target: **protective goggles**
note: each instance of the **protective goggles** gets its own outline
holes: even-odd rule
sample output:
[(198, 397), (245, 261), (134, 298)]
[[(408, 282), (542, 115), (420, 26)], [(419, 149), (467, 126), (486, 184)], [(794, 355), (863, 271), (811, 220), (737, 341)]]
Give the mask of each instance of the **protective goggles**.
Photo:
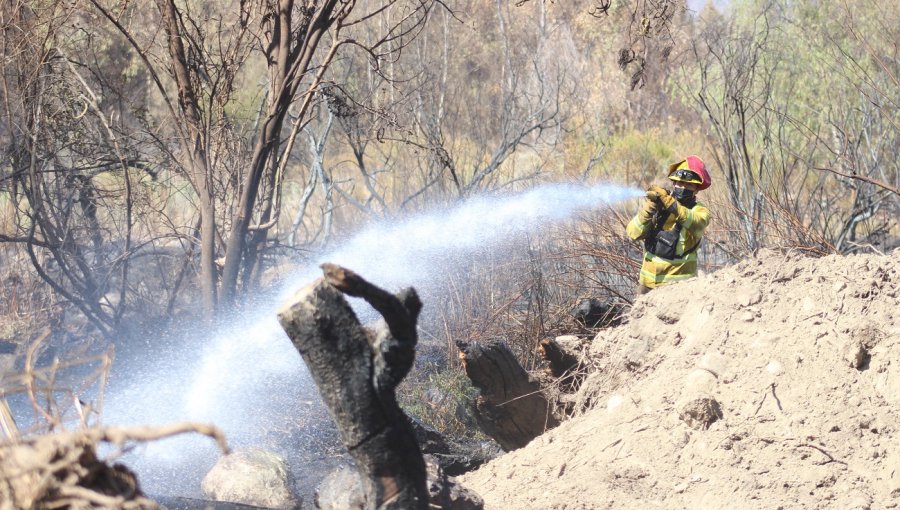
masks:
[(683, 169), (679, 169), (669, 175), (669, 179), (671, 180), (690, 183), (702, 184), (703, 182), (699, 175), (691, 170)]

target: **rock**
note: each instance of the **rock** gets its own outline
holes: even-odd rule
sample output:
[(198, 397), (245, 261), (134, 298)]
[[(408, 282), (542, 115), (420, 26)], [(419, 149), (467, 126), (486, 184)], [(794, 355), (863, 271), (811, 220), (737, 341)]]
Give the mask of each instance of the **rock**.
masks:
[(697, 430), (707, 430), (711, 424), (724, 417), (719, 403), (713, 397), (701, 397), (688, 401), (682, 405), (679, 411), (679, 416), (688, 426)]
[(711, 352), (706, 354), (705, 354), (698, 364), (698, 368), (708, 371), (717, 378), (723, 375), (727, 367), (727, 358), (718, 352)]
[(672, 441), (675, 446), (679, 448), (682, 448), (687, 445), (690, 441), (690, 436), (689, 432), (682, 430), (678, 430), (672, 434)]
[(847, 502), (845, 508), (849, 510), (871, 510), (872, 500), (870, 496), (862, 494), (856, 494), (851, 496), (850, 502)]
[(325, 477), (316, 490), (315, 497), (316, 508), (323, 510), (365, 510), (365, 500), (358, 471), (353, 467), (341, 466), (330, 473)]
[(567, 344), (570, 343), (580, 342), (580, 338), (576, 335), (560, 335), (555, 337), (556, 342), (565, 343)]
[(766, 366), (766, 370), (771, 374), (777, 376), (783, 374), (783, 367), (781, 363), (775, 360), (771, 360)]
[(743, 295), (739, 298), (739, 303), (744, 306), (750, 306), (758, 304), (761, 302), (763, 297), (761, 291), (758, 289), (753, 289), (752, 291), (747, 293)]
[(293, 480), (285, 460), (276, 454), (257, 448), (248, 448), (222, 457), (205, 476), (201, 484), (201, 488), (205, 496), (214, 500), (271, 508), (286, 509), (300, 508), (301, 500), (292, 490)]
[(697, 368), (690, 372), (686, 378), (685, 383), (685, 390), (687, 395), (705, 395), (711, 393), (715, 388), (717, 384), (717, 377), (710, 371), (705, 369)]
[(483, 510), (484, 506), (483, 499), (475, 492), (461, 485), (454, 479), (445, 475), (436, 460), (429, 455), (425, 455), (426, 466), (428, 474), (429, 507), (450, 510)]
[(618, 394), (614, 394), (608, 399), (607, 404), (607, 411), (611, 413), (613, 412), (625, 402), (624, 396)]
[(633, 370), (642, 366), (649, 353), (651, 352), (653, 346), (651, 340), (647, 338), (638, 338), (629, 343), (629, 344), (625, 349), (622, 356), (624, 369)]
[[(429, 455), (425, 455), (430, 508), (439, 508), (449, 510), (482, 510), (484, 505), (482, 498), (474, 492), (458, 483), (454, 478), (446, 476), (436, 459)], [(362, 489), (360, 477), (356, 469), (344, 466), (332, 472), (325, 478), (316, 491), (316, 508), (323, 510), (364, 510), (366, 506)]]
[(861, 369), (868, 364), (870, 357), (867, 349), (862, 343), (854, 341), (848, 344), (844, 349), (843, 355), (844, 359), (849, 365), (850, 367), (858, 370)]

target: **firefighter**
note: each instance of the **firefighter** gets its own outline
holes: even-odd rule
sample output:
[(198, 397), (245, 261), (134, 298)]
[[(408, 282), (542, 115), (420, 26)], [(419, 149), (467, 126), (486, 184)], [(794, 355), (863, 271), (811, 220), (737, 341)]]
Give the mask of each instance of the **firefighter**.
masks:
[(637, 290), (638, 294), (643, 294), (657, 287), (697, 276), (698, 266), (698, 250), (704, 230), (710, 221), (710, 212), (705, 206), (697, 202), (696, 193), (711, 186), (711, 179), (700, 157), (692, 155), (668, 167), (668, 177), (674, 184), (671, 192), (658, 186), (650, 186), (641, 209), (625, 228), (628, 236), (635, 240), (643, 240), (645, 250)]

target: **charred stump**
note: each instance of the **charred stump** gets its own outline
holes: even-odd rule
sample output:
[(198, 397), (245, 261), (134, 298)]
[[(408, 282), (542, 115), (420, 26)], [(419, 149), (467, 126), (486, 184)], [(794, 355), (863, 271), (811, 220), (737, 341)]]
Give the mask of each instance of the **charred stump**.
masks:
[(505, 343), (484, 344), (459, 342), (458, 345), (466, 374), (481, 393), (475, 403), (475, 416), (480, 428), (488, 435), (497, 441), (504, 450), (509, 451), (521, 448), (548, 429), (556, 427), (560, 422), (551, 414), (551, 404), (542, 392), (540, 384), (527, 373)]
[(580, 385), (585, 376), (586, 357), (585, 352), (588, 343), (573, 335), (567, 335), (541, 340), (538, 350), (546, 364), (545, 375), (558, 381), (564, 391), (575, 391)]
[[(425, 509), (429, 506), (425, 464), (410, 423), (396, 401), (395, 388), (412, 367), (417, 340), (416, 323), (422, 304), (413, 288), (408, 288), (395, 295), (373, 285), (351, 271), (332, 264), (323, 264), (324, 277), (302, 289), (277, 313), (280, 323), (306, 363), (323, 399), (336, 423), (343, 443), (354, 458), (362, 479), (368, 509)], [(364, 299), (383, 316), (386, 327), (377, 333), (363, 327), (341, 293)]]

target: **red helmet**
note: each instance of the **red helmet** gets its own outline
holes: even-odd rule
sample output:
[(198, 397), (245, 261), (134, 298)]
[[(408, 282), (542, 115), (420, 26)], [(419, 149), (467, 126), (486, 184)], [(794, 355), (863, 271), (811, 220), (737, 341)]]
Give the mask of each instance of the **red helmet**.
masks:
[(699, 184), (698, 190), (703, 190), (707, 188), (711, 185), (711, 179), (702, 160), (698, 156), (690, 155), (685, 159), (673, 164), (668, 167), (668, 176), (670, 180)]

